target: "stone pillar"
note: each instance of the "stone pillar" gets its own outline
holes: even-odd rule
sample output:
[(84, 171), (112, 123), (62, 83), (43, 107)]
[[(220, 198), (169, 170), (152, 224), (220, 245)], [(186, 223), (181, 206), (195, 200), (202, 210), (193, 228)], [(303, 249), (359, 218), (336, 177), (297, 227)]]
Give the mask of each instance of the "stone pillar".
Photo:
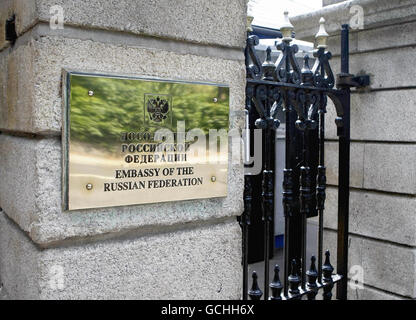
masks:
[(347, 0), (322, 0), (322, 3), (324, 7), (327, 6), (334, 4), (335, 4), (346, 1)]
[[(243, 164), (229, 161), (228, 196), (221, 198), (84, 210), (66, 212), (62, 210), (62, 154), (61, 137), (63, 102), (62, 79), (64, 69), (115, 74), (222, 83), (230, 86), (230, 129), (241, 127), (244, 122), (241, 116), (245, 101), (245, 72), (243, 48), (245, 44), (246, 0), (185, 0), (178, 3), (169, 0), (143, 1), (128, 0), (112, 1), (95, 0), (84, 2), (73, 0), (60, 1), (52, 0), (7, 0), (0, 3), (0, 208), (0, 273), (3, 297), (16, 299), (239, 299), (241, 294), (241, 233), (236, 218), (243, 210)], [(5, 21), (15, 13), (18, 38), (13, 46), (3, 38)], [(64, 29), (51, 29), (49, 21), (56, 12), (50, 10), (56, 4), (63, 9)]]
[[(351, 128), (351, 176), (349, 266), (361, 266), (364, 271), (364, 289), (350, 288), (349, 299), (404, 299), (416, 297), (416, 218), (415, 214), (416, 198), (416, 133), (414, 129), (416, 96), (414, 76), (415, 35), (416, 29), (416, 5), (414, 1), (367, 0), (363, 1), (355, 0), (334, 5), (308, 15), (294, 17), (292, 21), (299, 39), (313, 41), (313, 35), (317, 32), (319, 18), (323, 16), (327, 22), (327, 30), (330, 35), (328, 50), (334, 53), (332, 63), (334, 73), (340, 73), (340, 36), (341, 24), (349, 23), (356, 28), (351, 30), (350, 51), (350, 72), (354, 74), (371, 74), (371, 88), (352, 93)], [(337, 220), (337, 175), (338, 151), (334, 107), (329, 104), (326, 124), (327, 130), (326, 161), (329, 186), (325, 213), (326, 243), (331, 252), (335, 252)], [(357, 12), (349, 13), (352, 5), (359, 5), (363, 9), (364, 27), (358, 30), (355, 18), (351, 19)]]

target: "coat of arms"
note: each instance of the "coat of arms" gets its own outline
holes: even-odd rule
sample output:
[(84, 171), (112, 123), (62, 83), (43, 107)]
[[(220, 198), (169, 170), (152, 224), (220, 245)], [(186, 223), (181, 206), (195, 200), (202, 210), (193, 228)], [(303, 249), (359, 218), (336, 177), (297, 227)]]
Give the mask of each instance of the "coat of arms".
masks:
[(168, 99), (164, 97), (157, 96), (153, 96), (148, 98), (146, 105), (147, 110), (148, 114), (150, 120), (157, 123), (160, 123), (167, 119), (170, 107)]

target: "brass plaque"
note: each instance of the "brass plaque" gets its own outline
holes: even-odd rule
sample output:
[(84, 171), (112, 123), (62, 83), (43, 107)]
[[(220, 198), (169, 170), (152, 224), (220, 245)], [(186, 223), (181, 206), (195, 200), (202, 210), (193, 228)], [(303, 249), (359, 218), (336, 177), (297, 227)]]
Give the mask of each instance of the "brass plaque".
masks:
[(63, 187), (64, 209), (69, 210), (128, 205), (227, 196), (229, 101), (229, 87), (220, 84), (198, 83), (142, 78), (133, 78), (68, 72), (65, 77), (66, 101), (64, 116), (63, 138), (64, 162)]

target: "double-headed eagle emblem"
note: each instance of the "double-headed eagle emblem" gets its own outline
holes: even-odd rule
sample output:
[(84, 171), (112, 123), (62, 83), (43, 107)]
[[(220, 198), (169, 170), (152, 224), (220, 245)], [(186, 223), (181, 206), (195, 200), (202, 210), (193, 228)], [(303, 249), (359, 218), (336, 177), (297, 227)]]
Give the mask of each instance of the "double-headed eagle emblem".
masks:
[(151, 120), (158, 123), (163, 122), (167, 117), (167, 115), (169, 111), (169, 104), (168, 100), (160, 98), (158, 95), (156, 98), (150, 98), (147, 102), (147, 112), (148, 110), (150, 120)]

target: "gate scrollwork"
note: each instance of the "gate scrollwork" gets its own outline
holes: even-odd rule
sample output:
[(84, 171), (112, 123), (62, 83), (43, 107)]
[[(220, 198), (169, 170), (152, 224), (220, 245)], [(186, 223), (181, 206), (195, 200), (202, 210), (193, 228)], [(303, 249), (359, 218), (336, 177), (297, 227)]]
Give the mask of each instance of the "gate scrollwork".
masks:
[[(246, 52), (247, 87), (246, 92), (246, 104), (249, 114), (257, 114), (258, 118), (251, 123), (263, 130), (264, 153), (262, 179), (262, 212), (264, 227), (264, 298), (274, 300), (300, 299), (304, 296), (313, 301), (321, 288), (325, 299), (331, 299), (333, 285), (338, 283), (337, 298), (346, 299), (346, 273), (348, 250), (347, 244), (348, 230), (349, 165), (350, 90), (354, 78), (348, 72), (348, 25), (344, 25), (342, 30), (341, 67), (342, 82), (339, 89), (334, 89), (335, 79), (330, 64), (332, 55), (327, 49), (327, 41), (328, 35), (325, 30), (325, 20), (321, 18), (319, 30), (316, 36), (317, 47), (313, 52), (314, 64), (311, 70), (309, 54), (299, 58), (299, 47), (293, 43), (293, 28), (285, 11), (285, 21), (281, 29), (282, 41), (276, 41), (275, 46), (279, 55), (274, 63), (272, 59), (272, 47), (267, 47), (266, 56), (262, 64), (255, 47), (259, 44), (259, 37), (248, 33)], [(325, 137), (325, 119), (328, 97), (334, 102), (336, 114), (335, 122), (338, 128), (340, 154), (339, 175), (338, 240), (337, 274), (332, 274), (334, 269), (331, 264), (329, 251), (325, 253), (325, 263), (323, 263), (323, 217), (326, 196)], [(269, 232), (274, 208), (274, 180), (273, 147), (274, 131), (279, 127), (280, 121), (276, 118), (280, 109), (285, 113), (286, 153), (285, 168), (283, 174), (283, 210), (285, 220), (284, 251), (284, 285), (280, 282), (278, 265), (274, 268), (275, 276), (269, 287)], [(263, 293), (257, 284), (257, 274), (253, 273), (253, 288), (247, 291), (247, 229), (250, 215), (254, 209), (248, 202), (253, 199), (250, 176), (246, 176), (245, 201), (246, 205), (242, 220), (244, 250), (243, 255), (244, 272), (243, 299), (249, 297), (259, 300)], [(308, 271), (306, 264), (306, 243), (307, 219), (313, 211), (319, 216), (318, 245), (318, 260), (313, 255)], [(300, 237), (300, 251), (289, 250), (292, 240)], [(298, 234), (290, 235), (293, 224), (299, 223)], [(298, 59), (303, 59), (303, 68), (299, 66)], [(250, 112), (254, 104), (256, 113)], [(269, 298), (269, 288), (273, 292)]]

